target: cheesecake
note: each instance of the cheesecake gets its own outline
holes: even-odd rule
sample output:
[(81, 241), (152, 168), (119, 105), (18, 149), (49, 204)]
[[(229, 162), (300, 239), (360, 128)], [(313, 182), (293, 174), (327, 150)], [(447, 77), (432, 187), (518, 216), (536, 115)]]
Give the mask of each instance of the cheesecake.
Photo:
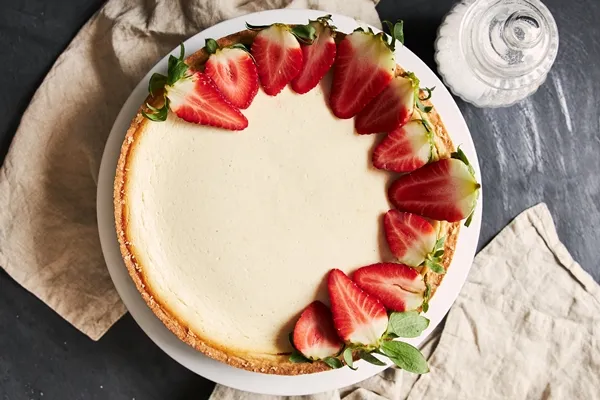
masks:
[[(385, 215), (391, 207), (387, 189), (399, 173), (375, 168), (371, 157), (386, 133), (357, 134), (354, 118), (337, 118), (329, 104), (336, 70), (329, 70), (313, 89), (300, 95), (287, 84), (275, 95), (266, 93), (264, 80), (246, 109), (236, 109), (247, 121), (240, 131), (199, 123), (190, 123), (172, 109), (183, 98), (173, 90), (165, 95), (152, 93), (136, 115), (124, 139), (117, 168), (114, 190), (116, 231), (125, 264), (140, 294), (157, 317), (181, 340), (207, 356), (239, 368), (257, 372), (289, 375), (319, 372), (331, 368), (331, 362), (319, 362), (308, 357), (306, 362), (298, 362), (289, 356), (300, 349), (289, 338), (306, 306), (314, 302), (332, 305), (329, 272), (334, 269), (348, 276), (363, 266), (400, 261), (383, 228)], [(449, 158), (455, 148), (435, 108), (425, 113), (416, 111), (411, 119), (424, 118), (431, 138), (432, 161)], [(439, 239), (437, 250), (443, 252), (436, 265), (445, 270), (450, 266), (461, 222), (435, 220), (425, 217)], [(427, 299), (433, 295), (444, 274), (433, 272), (426, 260), (420, 265), (411, 266), (420, 280), (427, 279)], [(215, 41), (219, 49), (242, 43), (251, 49), (258, 31), (248, 30)], [(191, 70), (204, 71), (212, 49), (204, 48), (184, 60)], [(148, 113), (158, 110), (166, 102), (171, 107), (160, 122), (148, 117)], [(392, 74), (404, 77), (405, 71), (398, 65)], [(358, 359), (357, 347), (352, 347), (350, 359)], [(415, 314), (422, 310), (420, 299), (413, 307)], [(422, 108), (432, 107), (428, 98), (419, 104)], [(350, 339), (340, 339), (339, 351)], [(260, 56), (254, 57), (260, 70)]]

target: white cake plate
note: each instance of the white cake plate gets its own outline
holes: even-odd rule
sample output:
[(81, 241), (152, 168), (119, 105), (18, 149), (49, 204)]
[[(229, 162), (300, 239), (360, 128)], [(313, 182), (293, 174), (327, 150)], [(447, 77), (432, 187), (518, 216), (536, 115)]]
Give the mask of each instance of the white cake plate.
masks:
[[(357, 362), (358, 370), (354, 372), (348, 368), (301, 376), (281, 376), (256, 373), (232, 367), (209, 358), (185, 344), (169, 331), (145, 304), (129, 275), (122, 259), (116, 235), (113, 211), (113, 185), (120, 148), (129, 124), (147, 95), (147, 82), (153, 72), (166, 72), (168, 56), (164, 56), (141, 81), (126, 101), (115, 122), (105, 147), (99, 175), (97, 198), (97, 215), (101, 244), (110, 275), (119, 294), (132, 316), (143, 330), (162, 350), (185, 367), (206, 378), (227, 386), (251, 392), (280, 395), (303, 395), (341, 388), (368, 378), (384, 369), (361, 361)], [(470, 269), (477, 246), (481, 222), (482, 194), (470, 227), (461, 229), (455, 254), (447, 274), (430, 303), (429, 311), (426, 315), (431, 321), (429, 328), (419, 337), (406, 341), (418, 346), (440, 322), (457, 297)], [(415, 72), (424, 87), (436, 87), (432, 100), (455, 144), (460, 144), (476, 171), (476, 176), (480, 179), (478, 160), (470, 132), (453, 98), (438, 77), (415, 55), (405, 47), (397, 45), (396, 60), (404, 69)], [(206, 38), (219, 38), (245, 29), (245, 21), (258, 26), (276, 22), (305, 24), (309, 20), (326, 14), (324, 11), (287, 9), (266, 11), (247, 15), (220, 23), (199, 33), (185, 42), (186, 53), (191, 54), (204, 46)], [(333, 24), (342, 32), (351, 33), (358, 25), (357, 20), (341, 15), (333, 15)], [(174, 49), (172, 53), (177, 56), (180, 50)]]

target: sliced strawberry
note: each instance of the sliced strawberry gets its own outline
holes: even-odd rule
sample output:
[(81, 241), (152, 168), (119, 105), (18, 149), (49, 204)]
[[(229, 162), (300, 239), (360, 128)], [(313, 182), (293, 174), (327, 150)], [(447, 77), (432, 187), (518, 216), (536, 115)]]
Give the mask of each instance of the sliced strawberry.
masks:
[(436, 244), (437, 232), (432, 225), (424, 218), (414, 214), (393, 210), (389, 210), (384, 217), (384, 231), (386, 239), (391, 251), (401, 263), (414, 267), (421, 265), (426, 259), (428, 255), (432, 253)]
[(240, 130), (246, 128), (248, 124), (246, 117), (235, 107), (225, 99), (209, 77), (203, 73), (191, 71), (184, 61), (185, 49), (181, 43), (179, 58), (172, 55), (169, 58), (167, 76), (157, 73), (153, 74), (149, 83), (149, 91), (152, 96), (162, 95), (163, 99), (163, 105), (160, 109), (154, 107), (150, 104), (145, 104), (151, 112), (142, 111), (143, 116), (153, 121), (166, 121), (169, 109), (179, 117), (189, 122), (205, 125), (209, 125), (232, 130)]
[(206, 75), (200, 72), (197, 72), (189, 77), (181, 79), (176, 82), (171, 86), (166, 86), (166, 91), (169, 102), (170, 109), (179, 117), (186, 121), (203, 125), (208, 125), (233, 130), (239, 130), (244, 129), (248, 126), (248, 122), (245, 116), (236, 108), (229, 103)]
[(393, 131), (409, 121), (413, 113), (415, 102), (415, 93), (418, 89), (418, 83), (407, 77), (399, 77), (392, 80), (390, 84), (358, 113), (355, 120), (356, 131), (360, 134), (367, 134)]
[(458, 153), (453, 153), (453, 158), (441, 160), (427, 165), (409, 174), (402, 176), (391, 185), (388, 191), (390, 201), (397, 209), (417, 214), (429, 218), (453, 222), (468, 218), (466, 224), (468, 225), (479, 195), (480, 184), (475, 179), (473, 170), (469, 165), (463, 152), (459, 149)]
[(296, 92), (301, 94), (306, 93), (315, 87), (329, 70), (333, 64), (336, 56), (335, 32), (334, 28), (329, 25), (329, 17), (321, 17), (316, 21), (312, 21), (308, 24), (315, 28), (316, 38), (312, 44), (301, 44), (303, 55), (303, 66), (301, 71), (291, 82), (292, 89)]
[(296, 349), (309, 359), (317, 360), (336, 355), (339, 353), (344, 345), (338, 336), (334, 327), (332, 313), (326, 305), (319, 301), (315, 301), (305, 308), (295, 326), (293, 333), (293, 343)]
[(373, 165), (377, 168), (385, 170), (400, 172), (411, 172), (423, 166), (428, 163), (432, 156), (433, 140), (432, 134), (425, 122), (421, 120), (414, 120), (407, 123), (403, 126), (389, 133), (375, 149), (373, 153)]
[(232, 105), (241, 109), (248, 108), (258, 91), (259, 86), (257, 69), (253, 59), (242, 45), (220, 49), (217, 42), (212, 39), (207, 39), (206, 49), (210, 55), (205, 64), (205, 74), (209, 76), (223, 95)]
[(336, 60), (334, 66), (333, 78), (330, 99), (330, 103), (333, 113), (339, 118), (346, 119), (354, 117), (376, 96), (383, 91), (393, 78), (396, 66), (394, 55), (395, 37), (389, 44), (383, 33), (376, 34), (359, 29), (348, 35), (338, 44)]
[(266, 27), (262, 27), (247, 25), (251, 29), (260, 30), (253, 42), (251, 52), (256, 62), (260, 81), (266, 94), (274, 96), (278, 94), (287, 84), (299, 74), (303, 64), (303, 54), (298, 39), (311, 44), (315, 33), (314, 28), (309, 25), (291, 27), (287, 25), (277, 23)]
[(388, 318), (385, 308), (380, 302), (363, 291), (339, 269), (332, 269), (328, 277), (328, 288), (333, 316), (333, 322), (339, 336), (348, 343), (370, 346), (378, 346), (381, 337), (387, 328)]
[(375, 297), (389, 310), (400, 312), (415, 310), (419, 308), (422, 304), (426, 287), (422, 275), (415, 269), (405, 265), (392, 263), (380, 263), (360, 268), (354, 273), (352, 277), (354, 281), (362, 290)]

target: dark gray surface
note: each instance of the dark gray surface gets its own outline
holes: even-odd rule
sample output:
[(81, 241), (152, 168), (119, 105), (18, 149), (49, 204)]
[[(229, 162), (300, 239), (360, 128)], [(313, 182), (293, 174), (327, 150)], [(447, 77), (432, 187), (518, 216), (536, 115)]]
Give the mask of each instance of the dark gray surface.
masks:
[[(596, 22), (600, 14), (600, 3), (594, 0), (572, 2), (549, 0), (547, 4), (557, 20), (561, 42), (557, 61), (545, 85), (528, 100), (506, 109), (484, 110), (457, 101), (474, 136), (483, 175), (484, 195), (483, 224), (480, 243), (481, 248), (520, 211), (541, 201), (548, 203), (557, 225), (560, 238), (584, 268), (600, 281), (597, 244), (600, 240), (600, 123), (599, 115), (600, 71), (600, 28)], [(129, 316), (125, 316), (99, 342), (93, 342), (78, 332), (4, 273), (0, 271), (0, 399), (201, 399), (209, 397), (212, 383), (191, 373), (170, 359), (151, 342)], [(103, 2), (98, 0), (40, 0), (14, 1), (0, 0), (0, 159), (4, 156), (22, 113), (38, 85), (56, 58), (81, 26)], [(383, 0), (378, 7), (381, 18), (393, 20), (403, 17), (406, 25), (406, 45), (433, 68), (433, 41), (442, 18), (452, 4), (452, 0)]]
[[(483, 220), (479, 248), (483, 247), (513, 218), (525, 209), (540, 202), (546, 202), (554, 218), (560, 238), (574, 257), (599, 282), (600, 272), (598, 243), (600, 239), (600, 102), (600, 41), (596, 40), (600, 32), (600, 28), (595, 21), (600, 17), (600, 2), (592, 0), (586, 1), (544, 0), (558, 24), (560, 43), (557, 59), (544, 85), (532, 96), (511, 107), (499, 109), (481, 109), (456, 99), (471, 131), (479, 157), (483, 178), (484, 195)], [(443, 16), (449, 9), (453, 1), (383, 1), (377, 8), (383, 19), (401, 18), (405, 20), (406, 45), (435, 70), (432, 45)]]

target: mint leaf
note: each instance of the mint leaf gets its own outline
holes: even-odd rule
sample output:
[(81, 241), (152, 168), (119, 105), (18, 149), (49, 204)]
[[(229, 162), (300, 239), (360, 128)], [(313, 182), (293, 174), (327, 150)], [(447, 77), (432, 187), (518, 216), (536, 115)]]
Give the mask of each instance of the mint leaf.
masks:
[(389, 316), (388, 331), (400, 337), (407, 338), (411, 338), (418, 337), (429, 325), (429, 320), (422, 316), (421, 317), (417, 311), (411, 311), (407, 312), (394, 312)]
[(433, 257), (438, 258), (442, 256), (443, 256), (444, 252), (444, 250), (437, 250), (433, 255)]
[(377, 366), (386, 366), (386, 364), (374, 356), (372, 354), (365, 351), (360, 351), (358, 355), (359, 358), (367, 362)]
[(399, 367), (409, 372), (420, 374), (429, 372), (427, 362), (418, 349), (411, 345), (400, 341), (387, 341), (382, 343), (381, 350), (391, 361)]
[(321, 361), (325, 362), (330, 368), (335, 369), (341, 368), (343, 367), (343, 363), (338, 358), (332, 357), (327, 357)]
[(151, 95), (152, 95), (162, 89), (163, 89), (167, 81), (167, 77), (166, 76), (159, 73), (154, 73), (151, 77), (149, 83), (148, 90)]
[(353, 366), (353, 352), (351, 348), (348, 347), (344, 350), (343, 355), (344, 360), (350, 369), (354, 370), (358, 369)]
[(289, 360), (290, 362), (295, 363), (309, 363), (313, 362), (311, 360), (307, 358), (298, 351), (296, 350), (293, 351), (289, 358)]

